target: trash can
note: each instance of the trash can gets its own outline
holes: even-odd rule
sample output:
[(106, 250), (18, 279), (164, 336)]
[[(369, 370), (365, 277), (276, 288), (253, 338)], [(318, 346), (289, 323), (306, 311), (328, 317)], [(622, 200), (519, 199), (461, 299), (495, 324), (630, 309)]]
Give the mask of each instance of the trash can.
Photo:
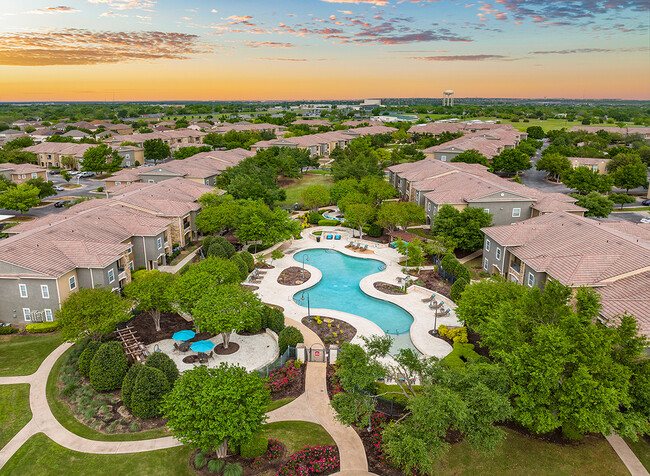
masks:
[(316, 240), (319, 244), (321, 239), (321, 238), (320, 236), (316, 236)]

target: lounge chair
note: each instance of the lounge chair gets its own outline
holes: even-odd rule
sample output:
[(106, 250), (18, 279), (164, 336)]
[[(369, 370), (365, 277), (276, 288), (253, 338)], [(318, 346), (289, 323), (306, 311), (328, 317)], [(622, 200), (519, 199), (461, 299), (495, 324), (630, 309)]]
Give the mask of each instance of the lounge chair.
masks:
[(368, 245), (366, 244), (363, 249), (364, 251), (368, 249)]
[(335, 235), (334, 239), (336, 240), (340, 240), (341, 239), (341, 235)]
[(432, 301), (433, 299), (434, 301), (435, 295), (432, 294), (431, 296), (426, 298), (422, 299), (422, 302), (427, 303)]
[(351, 240), (347, 246), (346, 244), (346, 247), (350, 247), (350, 248), (354, 247), (354, 242), (352, 241)]
[(330, 234), (329, 233), (326, 237), (327, 240), (331, 240), (332, 239), (332, 235)]
[(447, 309), (442, 310), (438, 312), (438, 317), (444, 317), (449, 315), (450, 311), (451, 310), (447, 308)]

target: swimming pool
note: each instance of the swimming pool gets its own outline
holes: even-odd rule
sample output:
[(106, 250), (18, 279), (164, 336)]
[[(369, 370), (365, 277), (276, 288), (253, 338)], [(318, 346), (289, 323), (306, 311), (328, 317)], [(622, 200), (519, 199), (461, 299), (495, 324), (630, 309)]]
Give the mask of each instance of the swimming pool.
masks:
[(323, 249), (315, 249), (298, 252), (293, 258), (301, 264), (305, 255), (310, 259), (306, 263), (319, 269), (322, 274), (322, 279), (312, 287), (296, 293), (293, 297), (295, 302), (302, 306), (307, 307), (307, 292), (309, 296), (309, 303), (311, 308), (332, 309), (356, 315), (372, 321), (388, 334), (396, 335), (405, 334), (407, 336), (396, 338), (400, 343), (399, 348), (414, 348), (408, 336), (409, 331), (414, 319), (406, 310), (390, 302), (369, 296), (362, 291), (359, 285), (360, 280), (366, 276), (380, 271), (386, 267), (383, 262), (373, 259), (351, 257), (335, 250)]

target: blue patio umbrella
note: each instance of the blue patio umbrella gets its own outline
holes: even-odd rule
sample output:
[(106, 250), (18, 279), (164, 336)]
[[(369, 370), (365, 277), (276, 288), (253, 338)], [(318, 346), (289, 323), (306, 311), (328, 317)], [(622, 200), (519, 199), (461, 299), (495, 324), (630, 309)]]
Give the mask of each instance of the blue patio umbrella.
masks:
[(173, 334), (172, 338), (177, 341), (186, 341), (193, 338), (195, 336), (195, 332), (191, 330), (183, 330), (177, 332)]
[(202, 340), (200, 341), (194, 342), (190, 347), (191, 350), (197, 352), (207, 352), (214, 348), (215, 344), (210, 341)]

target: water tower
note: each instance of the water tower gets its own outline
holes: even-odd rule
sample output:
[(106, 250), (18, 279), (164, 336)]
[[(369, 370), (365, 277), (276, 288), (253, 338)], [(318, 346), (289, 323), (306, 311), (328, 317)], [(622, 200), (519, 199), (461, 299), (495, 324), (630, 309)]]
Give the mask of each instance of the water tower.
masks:
[(452, 106), (453, 108), (454, 102), (454, 91), (452, 90), (445, 90), (443, 93), (443, 106)]

